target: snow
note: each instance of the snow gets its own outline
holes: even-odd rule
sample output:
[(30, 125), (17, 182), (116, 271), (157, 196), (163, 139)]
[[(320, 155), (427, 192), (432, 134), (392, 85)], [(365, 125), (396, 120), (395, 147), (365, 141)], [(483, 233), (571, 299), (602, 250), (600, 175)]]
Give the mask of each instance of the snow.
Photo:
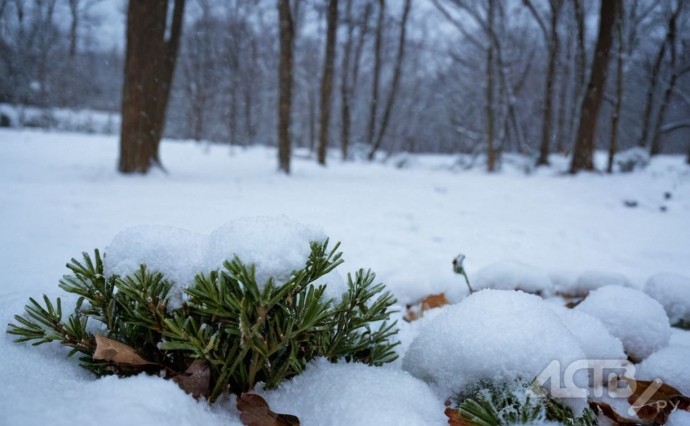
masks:
[(616, 286), (605, 286), (590, 293), (586, 299), (574, 309), (589, 314), (599, 319), (613, 335), (620, 339), (628, 355), (635, 360), (642, 360), (657, 350), (668, 345), (671, 331), (668, 317), (660, 304), (639, 290)]
[(537, 267), (516, 261), (502, 261), (490, 265), (478, 271), (471, 283), (474, 290), (487, 289), (520, 290), (527, 292), (538, 294), (549, 293), (551, 288), (551, 281), (548, 275)]
[(688, 369), (688, 364), (690, 360), (690, 347), (673, 346), (662, 349), (654, 353), (639, 364), (636, 373), (636, 378), (642, 380), (649, 380), (660, 379), (665, 383), (675, 388), (685, 395), (690, 397), (690, 369)]
[(274, 412), (296, 414), (304, 426), (315, 425), (341, 425), (345, 426), (356, 425), (441, 425), (447, 423), (447, 419), (444, 415), (444, 400), (435, 396), (427, 384), (398, 369), (370, 367), (362, 364), (346, 363), (332, 364), (325, 360), (319, 359), (311, 363), (302, 374), (283, 384), (276, 390), (266, 392), (264, 396)]
[(570, 289), (570, 293), (577, 294), (587, 293), (602, 287), (611, 285), (627, 287), (632, 287), (631, 283), (624, 275), (616, 273), (601, 271), (586, 271), (578, 276), (577, 280), (574, 284), (574, 287)]
[(666, 426), (685, 426), (690, 425), (690, 412), (682, 410), (676, 410), (672, 412), (667, 421)]
[(669, 317), (671, 324), (676, 324), (682, 321), (690, 322), (690, 278), (685, 276), (670, 274), (657, 274), (649, 278), (644, 289), (645, 293), (660, 303), (664, 308)]
[(530, 380), (540, 375), (552, 361), (559, 361), (561, 373), (574, 361), (585, 359), (585, 354), (578, 340), (541, 297), (516, 291), (494, 290), (482, 290), (472, 295), (458, 304), (445, 307), (441, 313), (425, 325), (411, 344), (403, 360), (403, 368), (414, 376), (433, 384), (440, 396), (446, 398), (456, 396), (482, 380), (490, 380), (496, 383), (509, 383), (519, 379)]
[[(453, 273), (451, 260), (459, 251), (467, 255), (463, 266), (470, 276), (504, 258), (527, 264), (551, 277), (552, 284), (573, 285), (584, 271), (601, 271), (625, 275), (635, 288), (641, 288), (652, 273), (686, 275), (690, 249), (690, 170), (681, 157), (657, 156), (645, 170), (626, 174), (565, 176), (561, 173), (568, 163), (554, 156), (552, 168), (541, 168), (527, 177), (519, 167), (507, 164), (502, 173), (489, 175), (480, 169), (453, 171), (456, 156), (412, 155), (403, 170), (390, 164), (342, 163), (333, 156), (325, 169), (298, 150), (290, 178), (276, 173), (276, 151), (272, 148), (241, 149), (165, 140), (159, 153), (169, 173), (154, 172), (147, 176), (120, 176), (115, 170), (118, 148), (116, 136), (0, 129), (0, 323), (8, 324), (20, 313), (29, 297), (65, 295), (56, 285), (69, 259), (96, 248), (106, 251), (108, 267), (114, 267), (118, 249), (122, 259), (134, 262), (121, 268), (137, 268), (136, 259), (152, 255), (146, 251), (158, 247), (161, 267), (182, 281), (191, 276), (194, 262), (204, 263), (204, 255), (190, 254), (197, 243), (206, 254), (211, 233), (228, 223), (258, 216), (282, 217), (317, 228), (334, 243), (341, 240), (346, 263), (339, 269), (348, 273), (360, 267), (372, 268), (402, 306), (444, 291), (451, 301), (462, 301), (467, 292), (463, 277)], [(13, 344), (11, 335), (0, 336), (0, 377), (0, 423), (27, 425), (74, 424), (74, 412), (82, 424), (240, 424), (231, 402), (207, 408), (160, 378), (96, 379), (66, 356), (66, 349), (57, 345), (30, 346)], [(392, 391), (393, 382), (422, 399), (424, 388), (417, 380), (391, 377), (401, 373), (402, 360), (373, 373), (391, 399), (380, 398), (378, 405), (401, 409), (403, 404), (435, 424), (446, 424), (441, 408), (431, 411), (432, 400), (415, 405)], [(400, 320), (401, 357), (425, 328), (461, 304), (428, 311), (420, 321), (408, 324)], [(573, 332), (568, 341), (585, 354), (594, 349), (586, 349), (573, 324), (538, 307), (554, 324), (540, 326)], [(343, 398), (325, 401), (323, 408), (353, 407), (359, 392), (343, 389)], [(673, 329), (671, 346), (690, 346), (690, 333)], [(316, 376), (334, 374), (315, 364), (304, 381), (323, 385)], [(316, 400), (300, 394), (291, 404), (315, 411)], [(494, 328), (486, 329), (486, 339), (505, 336)], [(637, 199), (638, 208), (625, 208), (623, 199)], [(503, 361), (486, 358), (487, 370)], [(380, 388), (367, 381), (367, 396)], [(178, 250), (186, 250), (184, 261), (176, 263)], [(471, 321), (478, 328), (477, 321), (494, 322), (484, 315)], [(283, 262), (286, 258), (273, 256), (270, 262)], [(260, 225), (255, 238), (265, 238)], [(364, 373), (348, 372), (365, 381)], [(674, 195), (669, 201), (662, 196), (669, 191)], [(668, 211), (659, 211), (661, 201)]]

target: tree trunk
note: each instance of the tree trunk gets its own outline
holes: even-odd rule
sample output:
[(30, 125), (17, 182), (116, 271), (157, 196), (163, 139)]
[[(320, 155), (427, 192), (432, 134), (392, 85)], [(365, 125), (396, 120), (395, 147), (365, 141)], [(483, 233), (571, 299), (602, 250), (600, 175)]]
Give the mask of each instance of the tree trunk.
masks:
[(411, 5), (411, 0), (405, 0), (398, 44), (398, 50), (392, 80), (391, 86), (378, 134), (374, 143), (368, 155), (369, 161), (373, 160), (376, 152), (381, 146), (387, 128), (389, 123), (397, 92), (403, 64), (406, 40), (406, 30), (407, 22)]
[(289, 131), (291, 118), (291, 112), (293, 76), (294, 27), (289, 0), (278, 0), (279, 18), (280, 50), (279, 73), (279, 109), (278, 132), (278, 146), (279, 170), (287, 174), (290, 173), (291, 144)]
[(373, 80), (372, 89), (372, 94), (369, 119), (369, 124), (367, 136), (367, 143), (372, 146), (375, 134), (377, 117), (377, 112), (379, 93), (381, 61), (381, 53), (382, 45), (385, 8), (385, 0), (379, 0), (379, 13), (377, 21), (375, 45), (374, 58)]
[(558, 19), (560, 8), (560, 4), (556, 4), (552, 1), (551, 13), (550, 34), (547, 40), (549, 48), (547, 74), (546, 80), (544, 113), (542, 125), (542, 137), (540, 145), (540, 153), (537, 162), (537, 166), (542, 165), (549, 165), (550, 146), (552, 135), (553, 100), (554, 84), (559, 47), (558, 30)]
[(623, 32), (623, 26), (624, 6), (621, 2), (616, 21), (617, 48), (616, 75), (616, 99), (612, 116), (607, 168), (607, 173), (612, 173), (613, 169), (614, 157), (617, 150), (617, 141), (619, 124), (623, 98), (623, 81), (624, 59)]
[(329, 125), (330, 119), (332, 89), (336, 50), (338, 15), (338, 0), (329, 0), (327, 16), (327, 35), (325, 52), (324, 69), (321, 91), (320, 133), (319, 137), (318, 156), (318, 163), (321, 165), (326, 165), (326, 159), (328, 144)]
[(347, 160), (349, 145), (350, 133), (351, 115), (350, 106), (351, 96), (349, 84), (350, 70), (350, 64), (352, 49), (354, 29), (355, 27), (352, 21), (352, 6), (353, 0), (347, 0), (345, 15), (345, 21), (347, 25), (347, 38), (344, 45), (341, 66), (341, 83), (340, 87), (341, 97), (341, 153), (343, 161)]
[(582, 105), (577, 135), (570, 170), (574, 174), (581, 170), (594, 170), (593, 156), (595, 147), (596, 126), (608, 72), (608, 65), (614, 25), (620, 3), (620, 0), (601, 0), (601, 6), (599, 32), (597, 40), (590, 78)]
[[(494, 43), (490, 42), (487, 49), (487, 85), (486, 90), (487, 102), (486, 106), (487, 126), (487, 170), (491, 172), (495, 171), (496, 165), (496, 154), (494, 144), (494, 122), (495, 120), (494, 111)], [(488, 0), (488, 36), (490, 40), (493, 38), (494, 26), (494, 18), (495, 0)]]
[(128, 7), (127, 26), (127, 43), (123, 91), (119, 171), (123, 173), (146, 173), (152, 165), (161, 167), (158, 150), (164, 127), (165, 117), (181, 34), (185, 0), (175, 0), (169, 39), (165, 38), (167, 25), (168, 9), (168, 0), (131, 0)]

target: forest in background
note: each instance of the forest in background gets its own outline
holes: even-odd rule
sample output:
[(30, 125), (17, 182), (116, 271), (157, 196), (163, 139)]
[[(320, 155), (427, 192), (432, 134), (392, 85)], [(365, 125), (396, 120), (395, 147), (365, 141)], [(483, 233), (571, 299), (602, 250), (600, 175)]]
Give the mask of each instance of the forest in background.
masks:
[[(591, 77), (600, 23), (600, 1), (588, 0), (329, 0), (190, 0), (187, 4), (166, 119), (165, 136), (246, 146), (255, 144), (278, 145), (280, 40), (280, 3), (289, 8), (293, 40), (292, 96), (288, 130), (293, 146), (317, 150), (324, 138), (346, 158), (371, 155), (374, 151), (468, 153), (499, 161), (502, 151), (532, 155), (538, 162), (548, 161), (548, 153), (570, 154), (577, 139), (582, 105)], [(605, 87), (593, 137), (597, 148), (621, 150), (639, 145), (654, 153), (690, 151), (690, 8), (681, 0), (612, 1), (618, 5), (608, 51)], [(121, 106), (125, 46), (117, 44), (104, 48), (95, 35), (115, 17), (97, 16), (92, 9), (100, 0), (0, 0), (0, 103), (48, 108), (60, 107), (118, 111)], [(325, 70), (331, 68), (330, 99), (324, 100)], [(335, 2), (336, 10), (334, 30), (329, 37), (329, 18)], [(322, 122), (325, 108), (330, 109), (329, 120)], [(125, 4), (118, 19), (125, 19)], [(50, 127), (50, 120), (35, 125)]]

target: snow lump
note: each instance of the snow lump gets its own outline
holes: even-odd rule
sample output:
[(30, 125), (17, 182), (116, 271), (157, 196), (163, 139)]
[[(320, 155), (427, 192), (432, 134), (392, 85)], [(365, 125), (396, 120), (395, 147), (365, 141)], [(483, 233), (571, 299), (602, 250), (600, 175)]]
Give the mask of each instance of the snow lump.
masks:
[(647, 281), (644, 292), (657, 301), (663, 306), (672, 324), (676, 324), (682, 321), (690, 324), (690, 278), (678, 275), (666, 274), (658, 274), (653, 276)]
[(638, 290), (619, 286), (605, 286), (590, 293), (575, 309), (598, 318), (606, 327), (610, 333), (620, 339), (627, 353), (632, 359), (639, 361), (647, 357), (657, 350), (668, 345), (671, 332), (669, 320), (662, 306), (655, 300)]
[[(578, 340), (541, 297), (517, 291), (493, 290), (482, 290), (468, 297), (458, 304), (445, 307), (441, 313), (426, 324), (412, 343), (403, 360), (403, 368), (415, 376), (433, 384), (443, 398), (454, 396), (483, 379), (496, 383), (510, 382), (520, 378), (529, 380), (536, 377), (554, 361), (559, 361), (562, 372), (572, 362), (586, 358)], [(576, 376), (576, 384), (582, 385)]]

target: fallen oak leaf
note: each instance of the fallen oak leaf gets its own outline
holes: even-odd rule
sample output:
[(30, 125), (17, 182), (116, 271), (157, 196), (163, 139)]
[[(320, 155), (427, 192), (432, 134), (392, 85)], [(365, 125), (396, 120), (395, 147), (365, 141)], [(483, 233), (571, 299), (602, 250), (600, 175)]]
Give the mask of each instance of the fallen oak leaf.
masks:
[(159, 364), (147, 360), (140, 356), (132, 347), (115, 340), (103, 336), (95, 335), (96, 347), (93, 357), (94, 360), (111, 362), (115, 364), (120, 364), (134, 366), (158, 365)]
[(254, 393), (243, 393), (237, 400), (237, 408), (241, 413), (240, 418), (243, 423), (248, 426), (300, 426), (300, 421), (296, 416), (285, 414), (279, 414), (271, 411), (267, 402), (260, 396)]
[(202, 359), (195, 359), (184, 373), (173, 377), (172, 380), (181, 388), (186, 392), (190, 394), (195, 398), (203, 397), (207, 398), (210, 394), (210, 385), (211, 373), (207, 362)]
[[(444, 293), (440, 293), (427, 296), (415, 305), (407, 305), (407, 311), (404, 319), (409, 322), (416, 320), (423, 317), (425, 311), (436, 308), (444, 306), (450, 304)], [(412, 308), (417, 308), (417, 312), (416, 310)]]
[(650, 421), (656, 424), (664, 424), (671, 413), (677, 409), (690, 410), (690, 398), (684, 395), (675, 388), (658, 380), (651, 381), (637, 380), (625, 377), (620, 378), (626, 382), (633, 391), (628, 400), (636, 414), (640, 419)]

